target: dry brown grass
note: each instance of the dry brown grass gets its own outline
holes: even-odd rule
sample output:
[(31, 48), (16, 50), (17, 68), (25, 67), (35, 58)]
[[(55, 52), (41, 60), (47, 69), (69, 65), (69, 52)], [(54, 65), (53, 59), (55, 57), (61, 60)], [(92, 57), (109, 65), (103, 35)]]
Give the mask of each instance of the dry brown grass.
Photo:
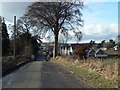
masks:
[[(80, 68), (85, 70), (91, 73), (95, 73), (96, 74), (100, 77), (100, 76), (104, 78), (102, 78), (103, 80), (97, 79), (103, 83), (102, 85), (101, 83), (101, 87), (103, 85), (103, 88), (106, 84), (106, 86), (110, 86), (111, 84), (109, 83), (113, 82), (114, 84), (112, 84), (116, 87), (117, 85), (114, 83), (117, 83), (118, 79), (118, 59), (103, 59), (105, 60), (95, 59), (81, 60), (69, 57), (63, 57), (65, 58), (61, 57), (58, 57), (53, 60), (54, 62), (63, 63), (65, 65), (73, 65)], [(108, 80), (105, 82), (107, 83), (104, 83), (104, 79)], [(89, 79), (89, 74), (88, 77)]]

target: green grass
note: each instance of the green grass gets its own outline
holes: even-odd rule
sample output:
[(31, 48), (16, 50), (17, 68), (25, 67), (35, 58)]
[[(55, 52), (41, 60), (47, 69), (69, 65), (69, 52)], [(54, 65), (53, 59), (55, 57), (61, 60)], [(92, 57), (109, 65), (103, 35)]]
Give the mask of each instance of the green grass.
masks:
[(97, 73), (93, 72), (91, 72), (83, 68), (79, 67), (74, 64), (71, 64), (66, 61), (67, 60), (61, 60), (63, 61), (59, 60), (54, 60), (56, 61), (52, 61), (58, 64), (63, 65), (63, 63), (65, 67), (70, 69), (71, 70), (75, 73), (82, 76), (83, 77), (84, 77), (86, 81), (96, 87), (103, 88), (117, 88), (118, 86), (118, 82), (115, 80), (110, 80), (106, 79), (102, 76)]
[(112, 50), (105, 50), (104, 52), (108, 54), (118, 54), (118, 51)]

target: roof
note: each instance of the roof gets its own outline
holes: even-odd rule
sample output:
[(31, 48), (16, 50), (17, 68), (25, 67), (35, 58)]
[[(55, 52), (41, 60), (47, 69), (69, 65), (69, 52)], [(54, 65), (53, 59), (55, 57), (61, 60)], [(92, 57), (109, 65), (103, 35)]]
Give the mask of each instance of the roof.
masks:
[(95, 53), (95, 57), (99, 57), (98, 58), (100, 57), (101, 58), (109, 56), (103, 51), (104, 50), (98, 49)]
[(95, 52), (95, 50), (91, 49), (88, 51), (88, 53)]
[(96, 50), (95, 54), (106, 54), (103, 50), (99, 49), (97, 50)]

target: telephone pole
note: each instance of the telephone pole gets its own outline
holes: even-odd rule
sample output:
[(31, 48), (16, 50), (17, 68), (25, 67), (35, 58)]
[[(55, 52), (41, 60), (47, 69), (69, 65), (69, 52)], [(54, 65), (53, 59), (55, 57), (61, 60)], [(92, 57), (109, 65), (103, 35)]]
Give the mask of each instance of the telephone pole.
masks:
[(14, 48), (13, 46), (14, 51), (13, 49), (14, 55), (14, 59), (16, 56), (16, 49), (15, 51), (16, 43), (16, 16), (14, 16)]

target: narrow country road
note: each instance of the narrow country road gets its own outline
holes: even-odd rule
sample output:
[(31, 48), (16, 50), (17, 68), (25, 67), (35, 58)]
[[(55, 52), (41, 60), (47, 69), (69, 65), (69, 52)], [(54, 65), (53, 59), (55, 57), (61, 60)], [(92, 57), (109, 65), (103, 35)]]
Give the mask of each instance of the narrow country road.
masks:
[(22, 67), (16, 71), (2, 78), (2, 82), (3, 88), (88, 88), (89, 86), (83, 82), (83, 81), (76, 78), (70, 71), (63, 67), (55, 64), (51, 62), (43, 61), (36, 61), (29, 63), (26, 65)]

